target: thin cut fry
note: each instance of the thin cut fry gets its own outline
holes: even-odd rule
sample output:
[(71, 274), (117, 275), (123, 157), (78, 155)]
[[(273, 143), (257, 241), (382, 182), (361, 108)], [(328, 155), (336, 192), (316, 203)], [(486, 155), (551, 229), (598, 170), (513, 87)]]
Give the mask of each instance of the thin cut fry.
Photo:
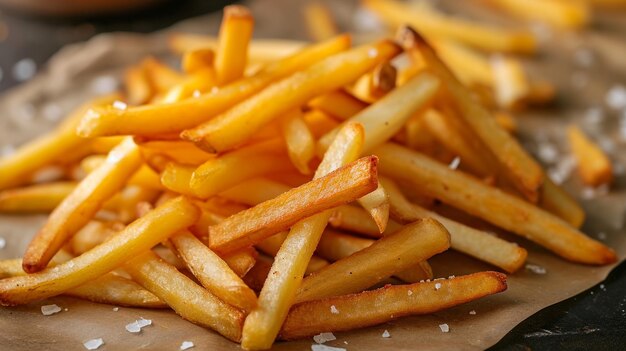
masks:
[(183, 76), (178, 72), (174, 70), (162, 62), (153, 57), (148, 57), (142, 61), (141, 65), (142, 65), (150, 82), (155, 92), (164, 92), (183, 81)]
[(559, 218), (529, 203), (483, 183), (461, 172), (451, 170), (446, 166), (401, 146), (388, 143), (374, 150), (381, 159), (381, 169), (387, 176), (411, 182), (427, 195), (433, 197), (502, 228), (522, 236), (543, 246), (564, 258), (576, 262), (591, 264), (604, 264), (615, 262), (617, 258), (613, 250), (581, 233)]
[(595, 144), (575, 125), (571, 125), (567, 130), (568, 140), (575, 159), (576, 157), (578, 171), (584, 183), (591, 186), (598, 186), (602, 184), (610, 184), (613, 179), (613, 174), (611, 162), (602, 149)]
[(432, 44), (438, 54), (445, 63), (465, 85), (470, 86), (477, 84), (484, 85), (488, 87), (493, 86), (494, 81), (492, 69), (487, 58), (479, 52), (458, 42), (451, 40), (439, 38), (432, 41)]
[(297, 109), (290, 112), (281, 119), (281, 130), (286, 144), (289, 157), (294, 166), (303, 174), (307, 174), (311, 173), (308, 163), (314, 157), (315, 151), (315, 142), (313, 134), (309, 129), (306, 123), (302, 118), (301, 110)]
[(363, 0), (362, 3), (368, 8), (380, 16), (382, 20), (395, 28), (408, 24), (423, 32), (428, 36), (443, 37), (456, 40), (488, 51), (499, 52), (532, 53), (536, 50), (536, 39), (530, 31), (517, 31), (494, 27), (490, 27), (456, 18), (450, 17), (431, 9), (427, 10), (423, 9), (419, 10), (397, 0)]
[(180, 257), (184, 260), (188, 268), (205, 288), (223, 301), (233, 306), (244, 310), (249, 311), (255, 307), (257, 301), (255, 293), (249, 288), (245, 284), (238, 275), (232, 271), (228, 264), (193, 235), (186, 231), (184, 231), (171, 237), (170, 241)]
[(120, 228), (115, 228), (115, 225), (93, 220), (88, 223), (79, 231), (75, 234), (68, 244), (69, 247), (74, 255), (79, 255), (90, 250), (96, 246), (102, 243), (118, 232)]
[(357, 200), (362, 207), (369, 212), (371, 216), (374, 220), (378, 228), (380, 233), (383, 233), (386, 229), (389, 217), (389, 203), (387, 194), (383, 186), (379, 182), (377, 189)]
[(213, 119), (195, 128), (184, 131), (181, 136), (186, 139), (197, 143), (206, 150), (222, 152), (233, 148), (242, 144), (261, 128), (282, 114), (294, 108), (298, 108), (313, 98), (328, 92), (333, 91), (351, 82), (380, 63), (392, 58), (399, 53), (399, 48), (392, 41), (384, 40), (371, 45), (361, 46), (325, 59), (279, 82), (272, 85), (253, 97), (239, 104)]
[[(446, 309), (506, 290), (506, 276), (500, 273), (492, 272), (481, 272), (465, 276), (448, 279), (409, 285), (386, 286), (376, 290), (300, 303), (291, 308), (280, 334), (280, 338), (287, 340), (295, 339), (330, 331), (344, 331), (383, 323), (402, 316), (427, 314)], [(333, 305), (339, 313), (335, 314), (331, 313)]]
[(356, 206), (345, 205), (333, 209), (332, 214), (329, 220), (329, 224), (333, 227), (354, 232), (367, 237), (375, 238), (379, 238), (387, 234), (393, 233), (401, 227), (398, 223), (390, 219), (387, 224), (386, 229), (383, 234), (380, 232), (378, 226), (368, 211)]
[(52, 213), (44, 226), (31, 241), (24, 255), (23, 266), (25, 271), (31, 273), (39, 271), (45, 268), (50, 259), (66, 241), (85, 225), (100, 208), (104, 202), (123, 187), (127, 180), (141, 165), (141, 160), (138, 148), (131, 139), (127, 139), (110, 152), (105, 162), (85, 178), (74, 190)]
[(376, 170), (377, 158), (372, 156), (363, 158), (331, 173), (326, 176), (312, 181), (279, 196), (230, 217), (218, 224), (210, 227), (210, 247), (217, 252), (229, 252), (255, 244), (266, 237), (286, 229), (301, 219), (322, 211), (347, 203), (374, 190), (377, 184), (376, 179)]
[(211, 293), (195, 283), (189, 278), (172, 266), (161, 260), (153, 252), (146, 252), (132, 260), (124, 266), (133, 279), (160, 298), (182, 317), (196, 324), (213, 329), (230, 340), (238, 342), (241, 336), (241, 329), (245, 316), (243, 312), (223, 302)]
[(350, 46), (350, 36), (342, 35), (324, 42), (310, 46), (289, 57), (283, 59), (267, 66), (252, 77), (240, 80), (220, 89), (216, 92), (170, 104), (153, 105), (138, 107), (132, 107), (122, 110), (112, 108), (92, 109), (85, 114), (77, 129), (80, 136), (87, 137), (109, 135), (156, 135), (179, 132), (185, 129), (194, 127), (253, 95), (272, 83), (304, 68), (309, 66), (323, 58), (344, 50)]
[[(273, 265), (259, 296), (259, 304), (246, 319), (242, 339), (242, 347), (246, 349), (265, 349), (271, 347), (294, 300), (298, 287), (331, 214), (327, 210), (295, 223), (291, 228), (275, 257)], [(364, 134), (363, 128), (359, 124), (349, 123), (341, 129), (325, 155), (314, 176), (314, 181), (334, 174), (348, 163), (356, 159), (362, 150)]]
[(217, 54), (215, 60), (215, 67), (219, 85), (224, 85), (242, 77), (247, 63), (247, 59), (248, 45), (252, 36), (254, 24), (254, 19), (251, 13), (245, 6), (237, 5), (225, 6), (221, 25), (219, 33)]
[(250, 270), (255, 265), (258, 255), (257, 251), (253, 248), (248, 248), (226, 255), (222, 255), (221, 257), (236, 274), (240, 277), (244, 277)]
[(589, 6), (582, 1), (560, 0), (490, 0), (491, 3), (516, 17), (528, 20), (545, 22), (558, 27), (571, 29), (584, 27), (590, 20), (591, 14), (589, 10)]
[(336, 91), (325, 94), (310, 101), (308, 105), (310, 107), (318, 109), (340, 120), (344, 121), (352, 117), (367, 107), (367, 103), (360, 100), (344, 90), (341, 89)]
[(547, 176), (542, 188), (542, 191), (539, 205), (543, 208), (563, 219), (576, 228), (580, 228), (585, 220), (585, 213), (583, 209), (566, 191), (556, 184)]
[(362, 291), (397, 272), (404, 271), (416, 263), (427, 259), (448, 249), (450, 245), (450, 236), (444, 227), (438, 222), (432, 219), (424, 219), (405, 226), (398, 232), (392, 235), (384, 237), (368, 247), (334, 263), (311, 275), (303, 280), (296, 298), (296, 303), (312, 300)]
[(504, 108), (512, 108), (518, 105), (529, 93), (531, 88), (523, 68), (520, 62), (512, 58), (499, 55), (495, 55), (491, 57), (491, 65), (493, 70), (495, 97), (497, 105)]
[(351, 90), (354, 95), (360, 99), (367, 102), (372, 103), (377, 101), (396, 87), (397, 69), (388, 62), (383, 62), (376, 67), (373, 71), (362, 76), (354, 85)]
[(314, 41), (320, 41), (325, 40), (338, 34), (339, 31), (331, 13), (329, 9), (321, 3), (317, 1), (307, 3), (304, 9), (305, 20), (309, 36)]
[[(269, 237), (259, 243), (255, 247), (268, 255), (272, 256), (272, 257), (276, 256), (287, 236), (288, 232), (284, 231)], [(305, 272), (307, 274), (314, 272), (330, 264), (327, 260), (318, 256), (313, 255), (310, 260)]]
[(149, 101), (153, 96), (152, 88), (145, 71), (143, 67), (140, 65), (138, 66), (129, 68), (124, 75), (124, 85), (126, 88), (126, 100), (133, 105), (140, 105)]
[(503, 269), (509, 273), (513, 273), (524, 265), (527, 255), (527, 251), (516, 244), (508, 242), (493, 235), (462, 224), (438, 214), (427, 210), (417, 205), (410, 203), (401, 192), (397, 185), (387, 178), (381, 178), (381, 183), (385, 184), (389, 194), (392, 216), (401, 222), (407, 223), (422, 218), (433, 218), (440, 222), (449, 231), (451, 239), (451, 248)]
[(0, 281), (0, 304), (7, 306), (21, 304), (43, 299), (60, 294), (72, 288), (79, 286), (108, 272), (144, 251), (149, 249), (171, 235), (193, 224), (199, 215), (199, 210), (189, 201), (183, 198), (177, 198), (167, 202), (131, 224), (114, 237), (84, 254), (59, 265), (27, 276), (10, 278)]
[(208, 69), (213, 69), (214, 60), (215, 56), (215, 52), (209, 48), (201, 48), (197, 49), (191, 50), (185, 52), (183, 56), (181, 65), (186, 74), (192, 74)]
[(5, 190), (0, 192), (0, 213), (37, 213), (42, 212), (46, 213), (53, 210), (73, 191), (76, 186), (76, 182), (56, 182), (52, 183), (37, 184), (25, 187)]

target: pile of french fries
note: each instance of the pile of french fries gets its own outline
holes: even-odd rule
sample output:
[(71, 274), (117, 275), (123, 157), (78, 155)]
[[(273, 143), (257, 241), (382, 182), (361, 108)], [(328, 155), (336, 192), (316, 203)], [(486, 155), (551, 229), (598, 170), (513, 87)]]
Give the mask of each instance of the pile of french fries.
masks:
[[(251, 41), (254, 18), (244, 6), (228, 6), (217, 38), (173, 35), (171, 46), (182, 55), (182, 73), (151, 57), (126, 71), (124, 92), (98, 98), (80, 107), (53, 131), (21, 147), (16, 153), (0, 160), (0, 211), (12, 213), (50, 212), (48, 220), (31, 241), (22, 259), (0, 261), (0, 303), (5, 306), (20, 305), (62, 294), (122, 306), (171, 309), (185, 319), (215, 331), (250, 350), (269, 349), (276, 339), (286, 340), (374, 325), (403, 316), (431, 313), (506, 290), (506, 275), (490, 271), (438, 280), (427, 260), (451, 248), (511, 274), (523, 267), (528, 252), (519, 245), (465, 224), (462, 218), (440, 212), (442, 203), (538, 244), (571, 262), (593, 265), (613, 264), (617, 257), (611, 249), (578, 231), (585, 214), (576, 202), (550, 179), (467, 82), (453, 72), (464, 72), (479, 80), (481, 67), (471, 72), (449, 62), (464, 62), (456, 43), (438, 39), (431, 43), (411, 27), (401, 26), (396, 37), (351, 48), (350, 35), (334, 35), (335, 28), (323, 19), (315, 32), (325, 39), (313, 44), (273, 41)], [(503, 33), (493, 33), (494, 39), (482, 38), (475, 43), (513, 45), (512, 50), (533, 48), (524, 35), (510, 43)], [(419, 20), (424, 32), (443, 30), (461, 36), (470, 32), (435, 21)], [(64, 170), (62, 180), (36, 184), (37, 174), (53, 166)], [(397, 67), (396, 58), (406, 55), (408, 67)], [(458, 59), (445, 62), (439, 56), (448, 51)], [(367, 0), (367, 6), (385, 6), (382, 1)], [(312, 10), (312, 17), (326, 16), (319, 8)]]

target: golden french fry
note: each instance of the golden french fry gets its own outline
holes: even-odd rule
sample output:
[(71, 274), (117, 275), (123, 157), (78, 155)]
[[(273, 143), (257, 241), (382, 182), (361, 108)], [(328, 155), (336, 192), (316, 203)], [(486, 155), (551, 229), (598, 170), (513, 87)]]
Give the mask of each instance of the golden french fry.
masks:
[(255, 294), (228, 265), (228, 264), (193, 235), (186, 231), (184, 231), (171, 237), (170, 241), (180, 257), (185, 261), (187, 267), (205, 288), (223, 301), (235, 307), (248, 311), (252, 310), (257, 305), (257, 299)]
[(527, 255), (527, 251), (516, 244), (508, 242), (493, 235), (462, 224), (431, 211), (425, 209), (408, 201), (394, 182), (381, 176), (381, 182), (385, 185), (388, 190), (392, 216), (401, 222), (407, 223), (422, 218), (433, 218), (440, 222), (449, 231), (451, 239), (451, 248), (503, 269), (509, 273), (513, 273), (524, 265)]
[(161, 191), (134, 185), (128, 185), (115, 195), (103, 204), (102, 209), (112, 211), (117, 214), (117, 220), (123, 223), (129, 223), (133, 221), (137, 218), (137, 206), (143, 202), (148, 202), (150, 203), (156, 200)]
[(530, 93), (530, 84), (527, 79), (526, 74), (520, 62), (512, 58), (496, 55), (491, 57), (491, 64), (493, 72), (494, 81), (495, 99), (498, 106), (505, 108), (512, 108), (519, 104)]
[(582, 1), (552, 0), (490, 0), (490, 2), (499, 8), (504, 10), (511, 15), (525, 20), (545, 22), (557, 27), (572, 29), (585, 27), (590, 21), (591, 15), (588, 4)]
[(265, 178), (254, 178), (244, 182), (221, 193), (219, 195), (233, 201), (252, 206), (274, 198), (281, 194), (290, 190), (290, 187), (284, 184)]
[(362, 291), (397, 272), (404, 271), (419, 262), (429, 258), (448, 249), (450, 245), (450, 236), (444, 227), (438, 222), (432, 219), (423, 219), (407, 225), (393, 235), (385, 236), (370, 246), (336, 262), (309, 276), (303, 280), (296, 298), (296, 303), (328, 297)]
[(512, 136), (499, 126), (490, 113), (476, 102), (468, 91), (439, 59), (427, 42), (416, 32), (407, 26), (400, 30), (398, 35), (401, 41), (408, 50), (413, 50), (417, 49), (428, 65), (442, 81), (445, 87), (445, 92), (451, 97), (459, 111), (458, 115), (466, 125), (484, 144), (487, 148), (496, 158), (503, 174), (525, 197), (534, 202), (538, 199), (538, 191), (544, 179), (544, 175), (540, 166), (521, 146)]
[(570, 125), (567, 130), (567, 134), (569, 143), (574, 156), (576, 158), (578, 171), (584, 183), (591, 186), (598, 186), (602, 184), (610, 184), (613, 179), (612, 165), (608, 157), (600, 147), (595, 144), (583, 133), (581, 129), (574, 125)]
[(67, 196), (59, 206), (52, 212), (43, 228), (38, 232), (29, 245), (24, 255), (23, 266), (26, 272), (33, 273), (45, 268), (50, 259), (66, 241), (85, 225), (100, 208), (104, 202), (123, 187), (127, 180), (141, 165), (141, 157), (138, 149), (131, 139), (127, 139), (110, 152), (105, 162), (81, 181), (71, 194)]
[(303, 118), (309, 129), (313, 135), (316, 139), (325, 134), (331, 130), (337, 127), (339, 123), (334, 119), (327, 114), (319, 110), (314, 110), (309, 111), (304, 114)]
[(493, 87), (494, 81), (493, 72), (488, 60), (485, 56), (471, 48), (467, 47), (460, 43), (452, 40), (441, 38), (433, 39), (431, 43), (442, 60), (465, 85), (470, 86), (477, 84), (484, 85), (489, 87)]
[(254, 25), (254, 19), (251, 13), (245, 6), (237, 5), (225, 6), (221, 25), (219, 33), (217, 54), (215, 58), (215, 68), (217, 75), (219, 85), (224, 85), (229, 83), (242, 77), (247, 63), (247, 59), (248, 45), (251, 39)]
[(190, 186), (192, 175), (195, 169), (194, 167), (181, 165), (173, 162), (168, 162), (161, 174), (161, 184), (167, 189), (177, 193), (189, 196), (196, 196)]
[(252, 268), (243, 278), (245, 283), (251, 288), (256, 291), (260, 291), (261, 290), (268, 275), (271, 269), (272, 264), (273, 260), (270, 258), (264, 256), (260, 256), (256, 263)]
[(508, 113), (502, 112), (495, 112), (494, 117), (499, 126), (511, 134), (513, 134), (517, 132), (518, 127), (517, 122), (514, 116)]
[(344, 50), (350, 46), (350, 36), (342, 35), (324, 42), (310, 46), (289, 57), (277, 62), (270, 64), (253, 76), (233, 83), (213, 93), (203, 95), (197, 98), (184, 100), (177, 103), (137, 107), (133, 107), (122, 110), (112, 108), (102, 109), (92, 109), (85, 114), (77, 129), (80, 136), (127, 135), (155, 135), (179, 132), (185, 129), (194, 127), (253, 95), (272, 83), (304, 68), (318, 61), (323, 58)]
[(591, 264), (606, 264), (615, 262), (617, 258), (613, 250), (583, 234), (559, 218), (519, 198), (487, 185), (461, 172), (451, 170), (446, 166), (432, 160), (427, 157), (398, 145), (388, 143), (376, 149), (375, 153), (381, 158), (381, 171), (387, 176), (411, 182), (427, 195), (433, 197), (502, 228), (522, 236), (543, 246), (564, 258), (576, 262)]
[[(330, 211), (326, 210), (299, 221), (293, 225), (277, 253), (269, 275), (259, 295), (259, 302), (258, 307), (251, 311), (244, 324), (242, 339), (242, 347), (246, 349), (265, 349), (271, 347), (292, 304), (303, 276), (331, 215)], [(335, 174), (340, 169), (345, 169), (345, 165), (356, 159), (362, 150), (364, 134), (363, 128), (357, 123), (349, 123), (342, 128), (324, 156), (323, 160), (316, 170), (313, 181)]]
[(95, 99), (79, 107), (53, 132), (49, 134), (38, 138), (22, 146), (14, 153), (6, 157), (0, 159), (0, 190), (1, 190), (27, 183), (30, 175), (39, 169), (56, 161), (63, 159), (67, 153), (84, 148), (89, 144), (88, 140), (78, 137), (74, 130), (82, 115), (91, 107), (111, 103), (120, 97), (117, 93)]
[[(395, 318), (410, 315), (418, 315), (432, 313), (465, 303), (506, 290), (506, 275), (495, 272), (481, 272), (464, 276), (409, 285), (386, 286), (376, 290), (300, 303), (292, 307), (280, 332), (280, 338), (287, 340), (295, 339), (330, 331), (340, 331), (375, 325), (389, 321)], [(339, 313), (331, 313), (333, 305)], [(363, 306), (376, 306), (376, 308), (363, 308)]]
[(209, 48), (197, 48), (199, 49), (194, 49), (184, 52), (181, 65), (184, 72), (188, 74), (192, 74), (208, 69), (213, 69), (214, 67), (215, 51)]
[(174, 267), (161, 260), (153, 253), (148, 251), (126, 263), (125, 268), (135, 281), (157, 296), (174, 310), (177, 314), (194, 323), (214, 330), (230, 340), (238, 342), (241, 337), (241, 329), (245, 316), (242, 311), (225, 303), (205, 289), (198, 285)]
[(372, 103), (377, 101), (396, 87), (397, 69), (388, 62), (383, 62), (376, 67), (373, 71), (362, 76), (354, 85), (351, 90), (354, 95), (361, 100)]
[(233, 148), (242, 144), (261, 128), (282, 114), (294, 108), (300, 107), (313, 98), (328, 92), (333, 91), (351, 82), (380, 63), (392, 58), (400, 52), (396, 44), (388, 40), (384, 40), (377, 43), (358, 47), (345, 52), (327, 58), (281, 81), (270, 86), (251, 98), (209, 121), (195, 128), (184, 131), (181, 136), (186, 139), (197, 143), (206, 150), (222, 152)]
[(315, 151), (315, 143), (314, 136), (303, 119), (301, 110), (297, 109), (287, 113), (281, 120), (281, 126), (282, 134), (286, 144), (289, 157), (294, 166), (303, 174), (310, 174), (309, 161), (314, 157)]
[(90, 250), (96, 246), (99, 245), (118, 232), (117, 228), (110, 223), (106, 223), (99, 221), (92, 220), (76, 233), (69, 242), (69, 247), (74, 255), (80, 255)]
[(412, 117), (406, 122), (404, 127), (405, 133), (405, 139), (403, 144), (412, 149), (418, 150), (431, 155), (438, 146), (436, 139), (432, 132), (428, 129), (423, 115), (429, 111), (430, 109), (426, 111), (420, 111)]
[(563, 189), (557, 185), (547, 176), (541, 190), (542, 191), (539, 205), (546, 210), (565, 220), (566, 221), (576, 228), (580, 228), (585, 220), (585, 213), (581, 206)]
[(0, 192), (0, 213), (29, 213), (48, 212), (52, 211), (73, 191), (76, 186), (76, 182), (55, 182), (53, 183), (46, 183), (27, 186), (25, 187), (5, 190)]
[(192, 143), (184, 141), (162, 141), (158, 140), (154, 141), (139, 141), (135, 137), (135, 142), (139, 145), (142, 153), (145, 159), (148, 159), (156, 155), (164, 156), (174, 161), (183, 165), (199, 165), (215, 157), (215, 154), (210, 154), (198, 148)]
[(416, 9), (397, 0), (361, 0), (365, 6), (380, 16), (383, 21), (396, 28), (408, 24), (423, 32), (428, 36), (443, 37), (456, 40), (481, 49), (495, 52), (535, 53), (537, 44), (534, 35), (528, 31), (517, 31), (487, 26), (457, 18), (447, 16), (434, 10)]
[(397, 231), (402, 226), (392, 220), (388, 221), (385, 232), (381, 233), (376, 223), (368, 211), (356, 206), (345, 205), (347, 206), (340, 206), (332, 210), (332, 214), (329, 220), (329, 224), (333, 227), (351, 231), (367, 237), (375, 238), (379, 238), (387, 234)]
[(127, 70), (124, 75), (124, 82), (126, 93), (126, 100), (133, 105), (140, 105), (149, 101), (153, 96), (153, 91), (149, 80), (143, 67), (139, 65), (139, 66), (132, 67)]
[(371, 216), (374, 220), (378, 228), (380, 233), (383, 233), (386, 229), (389, 217), (389, 204), (387, 195), (383, 186), (379, 182), (377, 189), (370, 193), (358, 199), (357, 201), (365, 210), (369, 212)]
[(203, 94), (210, 92), (216, 85), (216, 72), (211, 68), (207, 68), (196, 72), (188, 76), (179, 83), (173, 86), (161, 95), (154, 103), (163, 104), (175, 103), (190, 98), (196, 98)]
[(183, 76), (162, 62), (153, 57), (149, 57), (144, 59), (141, 64), (144, 69), (149, 80), (155, 92), (164, 92), (168, 90), (172, 87), (182, 82)]
[(317, 1), (313, 2), (310, 2), (305, 5), (304, 10), (305, 21), (309, 37), (314, 41), (320, 41), (325, 40), (338, 34), (339, 32), (338, 28), (329, 9), (324, 5)]
[[(287, 236), (288, 232), (284, 231), (277, 234), (271, 236), (267, 238), (255, 245), (255, 247), (262, 251), (264, 253), (273, 257), (276, 256)], [(328, 261), (320, 257), (313, 255), (306, 269), (305, 274), (311, 273), (320, 269), (323, 267), (328, 265), (330, 263)]]
[(0, 304), (5, 306), (23, 304), (57, 295), (98, 277), (116, 268), (125, 262), (157, 244), (171, 235), (193, 224), (199, 215), (199, 210), (188, 200), (180, 197), (169, 201), (150, 212), (145, 216), (132, 223), (117, 235), (113, 236), (110, 240), (75, 258), (51, 268), (25, 276), (0, 280)]
[(360, 100), (344, 90), (341, 89), (336, 91), (325, 94), (310, 101), (307, 106), (318, 109), (330, 115), (343, 121), (348, 119), (355, 115), (367, 107), (367, 103)]
[(257, 251), (252, 248), (248, 248), (226, 255), (222, 255), (221, 257), (236, 274), (240, 277), (244, 277), (252, 268), (255, 265), (258, 255)]

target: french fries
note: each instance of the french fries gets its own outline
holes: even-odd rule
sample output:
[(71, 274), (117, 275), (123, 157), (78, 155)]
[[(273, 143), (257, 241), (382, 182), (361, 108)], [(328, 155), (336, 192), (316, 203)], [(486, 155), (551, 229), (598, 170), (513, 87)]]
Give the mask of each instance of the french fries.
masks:
[[(375, 290), (299, 303), (292, 307), (280, 333), (280, 338), (286, 340), (295, 339), (330, 331), (341, 331), (383, 323), (402, 316), (432, 313), (506, 290), (506, 276), (500, 273), (492, 272), (482, 272), (456, 278), (406, 285), (388, 286)], [(340, 313), (332, 314), (332, 305)], [(442, 285), (439, 289), (434, 288), (436, 284)], [(373, 308), (361, 308), (368, 305)]]
[(596, 145), (575, 125), (570, 125), (567, 130), (567, 136), (573, 154), (577, 162), (577, 168), (583, 182), (591, 186), (598, 186), (602, 184), (610, 184), (613, 178), (613, 174), (611, 162), (604, 152)]
[(294, 166), (303, 174), (310, 174), (310, 169), (308, 163), (313, 159), (315, 152), (315, 141), (312, 133), (304, 120), (303, 120), (301, 111), (295, 110), (287, 114), (281, 121), (281, 131), (286, 144), (289, 157)]
[(53, 183), (47, 183), (32, 185), (27, 187), (4, 190), (0, 192), (0, 213), (27, 213), (50, 212), (56, 208), (62, 201), (66, 197), (73, 191), (76, 186), (76, 182), (55, 182)]
[(551, 0), (490, 0), (491, 3), (512, 15), (527, 20), (536, 20), (548, 23), (557, 27), (574, 29), (583, 27), (588, 24), (590, 17), (588, 5), (581, 1)]
[(215, 68), (219, 85), (225, 85), (242, 77), (247, 63), (247, 58), (248, 44), (251, 38), (253, 29), (254, 21), (253, 17), (247, 8), (243, 6), (233, 5), (224, 8), (224, 14), (219, 34), (217, 54), (215, 58)]
[(343, 121), (348, 119), (355, 115), (368, 106), (368, 104), (360, 100), (347, 92), (343, 90), (338, 90), (333, 92), (323, 95), (314, 99), (309, 102), (309, 106), (320, 110), (334, 117)]
[(328, 8), (318, 1), (309, 3), (305, 6), (304, 11), (305, 19), (309, 36), (314, 41), (318, 41), (325, 40), (339, 33), (337, 26)]
[(408, 181), (417, 186), (428, 183), (428, 187), (419, 187), (424, 193), (509, 231), (520, 235), (543, 246), (564, 258), (574, 262), (599, 265), (615, 262), (617, 258), (613, 250), (581, 233), (564, 221), (514, 196), (508, 194), (496, 188), (490, 187), (472, 177), (450, 169), (446, 166), (401, 146), (388, 143), (373, 151), (381, 158), (381, 172), (387, 176)]

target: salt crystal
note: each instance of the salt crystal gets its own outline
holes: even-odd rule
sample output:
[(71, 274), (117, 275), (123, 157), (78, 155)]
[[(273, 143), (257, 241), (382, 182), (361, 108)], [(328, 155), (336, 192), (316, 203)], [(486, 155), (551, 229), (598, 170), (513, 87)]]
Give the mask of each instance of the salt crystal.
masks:
[(344, 341), (344, 345), (345, 343), (347, 346), (348, 342), (349, 341)]
[(472, 315), (476, 315), (476, 311), (474, 310), (472, 310), (468, 312), (470, 313), (468, 314)]
[(1, 237), (0, 238), (0, 249), (4, 249), (6, 246), (6, 239), (5, 239)]
[(87, 341), (83, 344), (86, 349), (89, 350), (95, 350), (97, 349), (104, 344), (104, 342), (102, 338), (98, 338), (96, 339), (92, 339)]
[(598, 196), (606, 195), (609, 191), (609, 188), (607, 184), (605, 184), (596, 188), (592, 187), (584, 187), (581, 192), (581, 197), (586, 200), (589, 200), (594, 198)]
[(35, 61), (29, 58), (25, 58), (18, 61), (13, 67), (12, 73), (15, 80), (19, 82), (25, 81), (31, 78), (35, 73), (37, 68)]
[(112, 310), (116, 312), (119, 311), (119, 307), (114, 307)]
[(61, 307), (55, 304), (51, 304), (53, 305), (47, 305), (41, 306), (41, 313), (45, 316), (47, 316), (58, 313), (62, 311)]
[(563, 157), (559, 160), (555, 166), (548, 169), (548, 174), (552, 181), (557, 184), (561, 184), (569, 178), (576, 165), (576, 159), (571, 155)]
[(331, 313), (334, 314), (339, 314), (339, 310), (337, 309), (335, 305), (331, 305), (330, 308)]
[(457, 156), (448, 164), (449, 169), (456, 170), (460, 164), (461, 160), (459, 156)]
[(435, 290), (439, 290), (441, 287), (441, 283), (436, 283), (435, 286)]
[(324, 332), (317, 335), (313, 336), (313, 339), (316, 343), (321, 344), (325, 343), (326, 342), (336, 340), (336, 339), (335, 335), (331, 332)]
[(346, 351), (346, 349), (345, 348), (333, 347), (321, 344), (314, 344), (312, 345), (311, 346), (311, 350), (314, 351)]
[(195, 98), (197, 98), (201, 96), (201, 92), (200, 91), (196, 89), (196, 90), (193, 91), (192, 96)]
[(412, 290), (408, 290), (407, 294), (409, 295), (407, 296), (411, 296), (413, 293), (413, 291)]
[(574, 54), (574, 59), (576, 63), (576, 64), (582, 67), (591, 67), (594, 61), (594, 54), (591, 50), (586, 48), (581, 48), (583, 49), (578, 49)]
[(64, 308), (65, 313), (66, 312), (70, 310), (68, 308)]
[(384, 330), (383, 334), (382, 332), (382, 337), (385, 338), (390, 338), (391, 336), (389, 332), (387, 331), (389, 330)]
[(120, 110), (126, 110), (127, 108), (127, 104), (121, 101), (117, 100), (112, 103), (113, 108)]
[(370, 48), (372, 49), (369, 49), (368, 53), (368, 57), (373, 58), (377, 57), (378, 55), (378, 50), (374, 48)]
[(604, 284), (600, 284), (599, 288), (600, 286), (600, 289), (605, 290), (606, 290), (605, 287), (605, 285)]
[(532, 264), (526, 264), (525, 268), (530, 271), (536, 274), (540, 274), (541, 275), (546, 274), (547, 270), (545, 268), (538, 265)]
[(607, 237), (606, 233), (602, 232), (600, 232), (597, 234), (597, 238), (600, 240), (606, 240)]
[(97, 94), (105, 94), (110, 93), (114, 91), (118, 88), (118, 83), (116, 79), (112, 76), (108, 76), (100, 76), (96, 78), (91, 82), (90, 86), (90, 90)]
[(616, 110), (620, 110), (626, 108), (626, 88), (622, 85), (615, 85), (610, 88), (605, 97), (605, 101), (608, 106)]
[(452, 279), (455, 278), (455, 275), (450, 275), (448, 278), (448, 279)]
[(584, 122), (589, 125), (595, 125), (599, 124), (603, 121), (604, 117), (604, 112), (602, 108), (600, 107), (595, 106), (587, 109), (584, 113)]
[(193, 342), (189, 341), (183, 341), (180, 347), (180, 350), (186, 350), (194, 347), (195, 346)]
[(127, 331), (133, 333), (137, 333), (141, 332), (142, 328), (148, 326), (152, 324), (151, 320), (140, 317), (140, 319), (127, 325), (125, 327)]
[(557, 161), (559, 154), (557, 149), (552, 143), (543, 142), (538, 144), (537, 156), (543, 162), (551, 164)]
[(445, 324), (440, 324), (439, 327), (440, 328), (442, 332), (447, 333), (449, 332), (449, 325), (444, 323)]
[(56, 122), (60, 120), (63, 116), (63, 112), (61, 108), (57, 105), (52, 103), (47, 103), (49, 104), (44, 105), (42, 109), (42, 114), (45, 119), (52, 122)]

